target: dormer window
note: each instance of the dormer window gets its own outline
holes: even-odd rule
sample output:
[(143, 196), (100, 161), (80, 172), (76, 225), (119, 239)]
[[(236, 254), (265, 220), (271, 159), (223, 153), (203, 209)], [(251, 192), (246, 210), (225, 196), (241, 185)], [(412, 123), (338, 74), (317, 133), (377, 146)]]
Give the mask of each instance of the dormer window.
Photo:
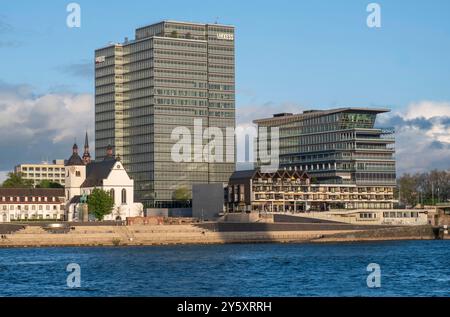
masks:
[(77, 176), (75, 177), (80, 177), (81, 175), (80, 171), (76, 171), (75, 175)]

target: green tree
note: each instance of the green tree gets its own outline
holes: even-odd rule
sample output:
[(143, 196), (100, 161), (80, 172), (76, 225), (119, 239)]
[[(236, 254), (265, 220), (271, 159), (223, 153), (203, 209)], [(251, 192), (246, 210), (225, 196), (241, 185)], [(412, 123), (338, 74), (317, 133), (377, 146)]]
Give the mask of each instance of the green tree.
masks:
[(38, 188), (63, 188), (65, 187), (60, 184), (55, 182), (52, 182), (48, 180), (43, 180), (35, 187)]
[(439, 202), (445, 202), (450, 201), (450, 171), (443, 171), (433, 170), (433, 171), (422, 173), (417, 173), (413, 175), (405, 174), (398, 179), (397, 188), (397, 192), (400, 191), (400, 199), (403, 204), (413, 205), (420, 203), (426, 205), (435, 204)]
[(7, 188), (32, 188), (33, 186), (33, 182), (32, 180), (28, 180), (23, 178), (23, 174), (19, 172), (19, 173), (12, 172), (8, 174), (8, 178), (3, 182), (2, 187)]
[(88, 208), (90, 213), (95, 216), (95, 218), (101, 221), (104, 217), (112, 212), (114, 206), (114, 202), (112, 196), (107, 192), (101, 189), (94, 189), (87, 199)]
[(191, 199), (191, 194), (188, 188), (186, 187), (178, 187), (174, 192), (172, 196), (174, 200), (183, 201), (187, 201)]
[(413, 206), (420, 202), (419, 201), (418, 197), (419, 199), (418, 191), (417, 186), (418, 188), (417, 176), (406, 174), (405, 173), (398, 181), (398, 185), (400, 197), (400, 202), (405, 204), (406, 205)]

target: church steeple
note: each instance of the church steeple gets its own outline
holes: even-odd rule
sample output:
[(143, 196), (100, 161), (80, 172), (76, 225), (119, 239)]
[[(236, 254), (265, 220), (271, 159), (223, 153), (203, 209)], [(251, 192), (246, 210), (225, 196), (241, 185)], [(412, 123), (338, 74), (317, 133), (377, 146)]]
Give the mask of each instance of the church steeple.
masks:
[(85, 141), (84, 148), (84, 152), (82, 158), (83, 161), (86, 165), (90, 163), (91, 161), (91, 156), (89, 150), (88, 134), (86, 130)]
[(115, 158), (113, 152), (113, 146), (110, 144), (109, 143), (106, 149), (106, 155), (103, 160), (106, 161), (111, 160), (115, 160)]
[(75, 143), (72, 148), (72, 153), (71, 157), (67, 160), (65, 165), (68, 166), (77, 166), (84, 165), (84, 163), (82, 159), (80, 157), (78, 153), (78, 147), (76, 143)]

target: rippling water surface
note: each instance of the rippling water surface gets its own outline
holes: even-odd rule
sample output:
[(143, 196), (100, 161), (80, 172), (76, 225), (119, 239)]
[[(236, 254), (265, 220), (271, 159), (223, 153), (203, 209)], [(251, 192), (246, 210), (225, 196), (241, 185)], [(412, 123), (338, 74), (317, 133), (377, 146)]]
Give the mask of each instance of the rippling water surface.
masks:
[[(450, 296), (450, 240), (442, 241), (415, 241), (339, 244), (258, 244), (195, 246), (80, 248), (48, 248), (0, 249), (0, 296), (7, 296)], [(367, 287), (366, 280), (369, 273), (366, 269), (369, 263), (378, 263), (381, 268), (381, 287), (373, 290)], [(68, 263), (78, 263), (81, 268), (81, 288), (69, 288), (66, 281), (69, 274), (66, 270)]]

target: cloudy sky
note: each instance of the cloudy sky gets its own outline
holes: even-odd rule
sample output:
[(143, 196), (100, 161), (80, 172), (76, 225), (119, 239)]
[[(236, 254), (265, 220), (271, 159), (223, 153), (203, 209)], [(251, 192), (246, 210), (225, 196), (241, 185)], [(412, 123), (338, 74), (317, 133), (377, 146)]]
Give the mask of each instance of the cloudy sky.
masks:
[(450, 48), (450, 2), (446, 0), (420, 1), (377, 1), (381, 6), (381, 29), (369, 29), (366, 24), (366, 6), (370, 1), (355, 0), (343, 1), (286, 1), (183, 1), (110, 1), (77, 1), (81, 7), (81, 28), (68, 28), (66, 6), (71, 1), (55, 0), (34, 1), (16, 0), (3, 0), (0, 5), (0, 142), (2, 152), (0, 159), (0, 178), (18, 163), (67, 158), (74, 139), (81, 141), (86, 130), (93, 136), (93, 60), (94, 50), (112, 41), (123, 41), (125, 36), (133, 38), (134, 28), (165, 19), (231, 24), (236, 25), (236, 50), (237, 122), (241, 131), (250, 126), (252, 120), (278, 112), (297, 112), (305, 109), (350, 106), (389, 107), (392, 112), (379, 118), (378, 125), (396, 127), (396, 145), (399, 173), (450, 167)]

